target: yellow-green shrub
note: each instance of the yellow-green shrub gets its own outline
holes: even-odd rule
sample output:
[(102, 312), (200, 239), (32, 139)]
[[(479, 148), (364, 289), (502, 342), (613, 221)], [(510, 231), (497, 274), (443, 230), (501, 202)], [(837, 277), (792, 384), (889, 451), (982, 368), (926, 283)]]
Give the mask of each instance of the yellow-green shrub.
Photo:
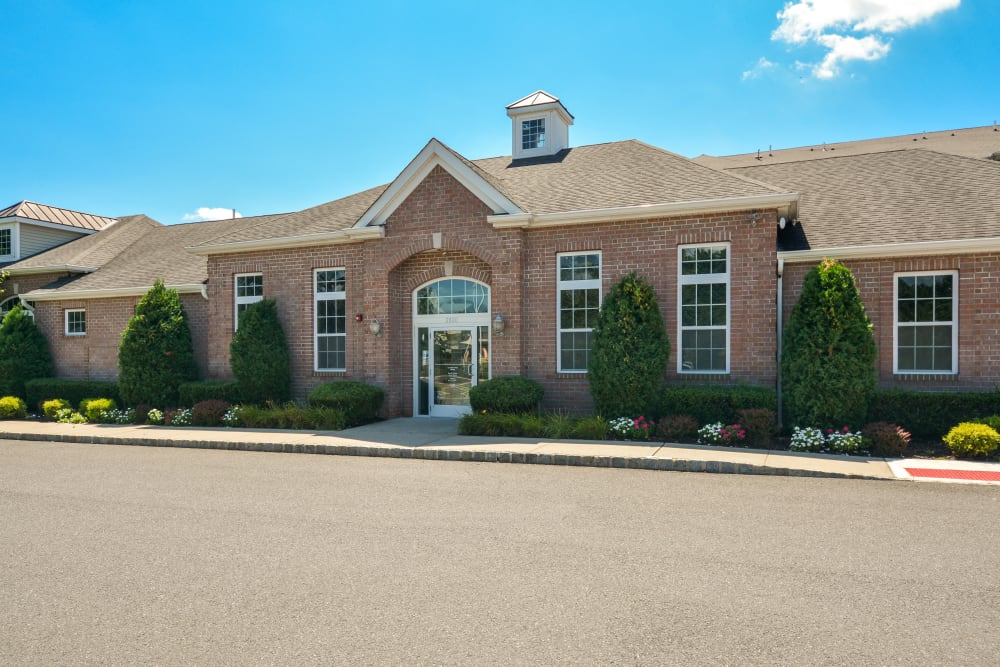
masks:
[(964, 422), (952, 428), (944, 437), (943, 441), (955, 456), (964, 457), (986, 457), (995, 452), (1000, 444), (1000, 434), (988, 425), (968, 422)]
[(117, 408), (115, 401), (109, 398), (91, 398), (80, 401), (79, 412), (91, 423), (101, 423), (103, 420), (103, 413)]
[(24, 419), (27, 415), (27, 409), (26, 404), (23, 399), (15, 396), (5, 396), (0, 399), (0, 419)]
[(50, 399), (52, 400), (47, 400), (42, 403), (42, 412), (46, 419), (55, 420), (57, 419), (57, 413), (62, 410), (69, 409), (72, 407), (69, 401), (62, 399)]

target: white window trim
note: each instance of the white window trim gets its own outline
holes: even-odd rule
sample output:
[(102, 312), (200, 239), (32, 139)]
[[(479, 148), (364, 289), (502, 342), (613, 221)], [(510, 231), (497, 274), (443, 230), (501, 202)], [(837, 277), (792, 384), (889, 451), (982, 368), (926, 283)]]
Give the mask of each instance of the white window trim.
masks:
[[(731, 244), (727, 242), (706, 243), (681, 245), (677, 249), (677, 349), (677, 374), (692, 375), (725, 375), (731, 373), (731, 320), (732, 286), (731, 275), (732, 259)], [(726, 324), (725, 328), (726, 344), (726, 361), (724, 370), (708, 370), (696, 369), (690, 370), (683, 368), (683, 333), (685, 329), (698, 329), (711, 330), (717, 327), (684, 327), (682, 311), (683, 305), (683, 286), (690, 284), (718, 284), (723, 276), (726, 287)], [(710, 274), (682, 275), (682, 262), (683, 250), (702, 248), (718, 248), (723, 246), (726, 250), (726, 270), (725, 274), (714, 273)]]
[[(259, 272), (253, 273), (245, 273), (235, 274), (233, 284), (234, 306), (233, 316), (234, 332), (238, 329), (240, 306), (244, 305), (248, 306), (263, 300), (263, 275)], [(262, 294), (249, 296), (239, 296), (239, 278), (256, 277), (261, 276)]]
[[(592, 332), (593, 328), (578, 329), (574, 328), (566, 329), (561, 328), (561, 295), (564, 289), (573, 290), (598, 289), (598, 308), (603, 304), (603, 257), (601, 251), (591, 250), (589, 251), (580, 251), (557, 253), (555, 266), (557, 287), (556, 292), (556, 321), (556, 350), (557, 372), (568, 374), (587, 374), (587, 369), (563, 369), (561, 352), (562, 332)], [(573, 256), (586, 256), (589, 255), (598, 255), (598, 279), (562, 281), (561, 276), (560, 266), (562, 257)]]
[[(346, 372), (347, 331), (346, 288), (346, 269), (342, 267), (314, 268), (312, 281), (313, 301), (312, 322), (313, 330), (313, 368), (315, 372)], [(322, 334), (325, 337), (343, 336), (345, 345), (345, 365), (341, 368), (324, 368), (319, 366), (319, 341), (320, 335), (318, 331), (318, 301), (339, 300), (345, 301), (345, 332), (341, 334)], [(345, 275), (345, 292), (332, 292), (318, 293), (317, 288), (318, 273), (329, 271), (343, 271)]]
[(0, 260), (5, 261), (15, 261), (19, 259), (19, 225), (16, 223), (9, 223), (5, 224), (0, 224), (0, 230), (10, 230), (10, 238), (11, 252), (8, 254), (0, 254)]
[[(928, 375), (951, 376), (958, 375), (959, 315), (959, 275), (957, 270), (939, 270), (931, 271), (897, 272), (893, 273), (893, 372), (897, 375)], [(952, 301), (952, 319), (950, 323), (952, 330), (952, 367), (951, 371), (923, 370), (900, 370), (898, 364), (899, 330), (901, 326), (934, 325), (942, 325), (947, 323), (941, 322), (918, 322), (903, 324), (899, 323), (899, 297), (898, 292), (899, 278), (904, 277), (928, 276), (951, 275), (953, 281), (952, 288), (953, 292)]]
[[(66, 309), (64, 312), (64, 335), (77, 337), (86, 335), (86, 309)], [(84, 330), (81, 332), (70, 332), (70, 313), (84, 313)]]
[[(552, 123), (552, 112), (543, 112), (539, 113), (518, 116), (514, 124), (514, 159), (519, 159), (540, 156), (546, 156), (552, 154), (551, 143), (553, 139), (551, 135)], [(527, 149), (523, 148), (522, 138), (523, 124), (535, 120), (542, 120), (545, 126), (544, 137), (544, 145), (539, 147)]]

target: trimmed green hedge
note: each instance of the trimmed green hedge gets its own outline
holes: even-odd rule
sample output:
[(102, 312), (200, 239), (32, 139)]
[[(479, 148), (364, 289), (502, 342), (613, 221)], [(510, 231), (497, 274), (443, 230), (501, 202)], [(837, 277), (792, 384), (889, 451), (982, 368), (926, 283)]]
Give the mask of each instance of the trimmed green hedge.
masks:
[(469, 390), (470, 407), (475, 412), (518, 413), (537, 412), (544, 393), (544, 388), (537, 382), (528, 378), (516, 376), (494, 378), (480, 383)]
[(36, 378), (26, 382), (27, 404), (38, 411), (43, 401), (57, 398), (66, 400), (72, 405), (78, 405), (84, 398), (103, 397), (113, 399), (116, 403), (121, 404), (118, 383), (110, 381), (76, 380), (55, 378)]
[(193, 406), (198, 403), (210, 400), (221, 400), (233, 404), (240, 404), (242, 400), (237, 381), (194, 381), (180, 384), (178, 388), (180, 404), (186, 406)]
[(745, 409), (777, 410), (777, 395), (773, 388), (749, 385), (733, 385), (729, 386), (715, 385), (701, 386), (688, 385), (668, 386), (661, 391), (659, 406), (659, 416), (682, 415), (691, 415), (702, 425), (717, 422), (731, 424), (739, 422), (739, 411)]
[(376, 421), (378, 417), (378, 412), (384, 400), (384, 390), (379, 387), (356, 381), (345, 380), (326, 383), (318, 386), (308, 395), (308, 403), (310, 407), (326, 407), (343, 412), (347, 421), (344, 428), (355, 426)]
[(941, 438), (956, 424), (1000, 413), (1000, 391), (984, 392), (928, 392), (904, 390), (882, 390), (876, 392), (869, 409), (869, 421), (882, 421), (900, 425), (915, 437), (924, 440), (936, 440)]

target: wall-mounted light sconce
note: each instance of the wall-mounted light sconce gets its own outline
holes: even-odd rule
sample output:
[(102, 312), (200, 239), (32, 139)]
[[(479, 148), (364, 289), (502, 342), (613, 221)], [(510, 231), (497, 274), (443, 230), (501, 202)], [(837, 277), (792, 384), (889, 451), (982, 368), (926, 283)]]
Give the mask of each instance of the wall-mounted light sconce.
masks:
[(370, 331), (374, 336), (378, 337), (382, 335), (382, 326), (381, 322), (377, 319), (370, 320), (369, 327)]
[(504, 332), (505, 328), (505, 321), (501, 314), (497, 314), (492, 323), (493, 327), (493, 331), (494, 335), (498, 336), (502, 336)]
[(364, 315), (361, 313), (359, 313), (355, 315), (355, 321), (359, 323), (364, 321)]

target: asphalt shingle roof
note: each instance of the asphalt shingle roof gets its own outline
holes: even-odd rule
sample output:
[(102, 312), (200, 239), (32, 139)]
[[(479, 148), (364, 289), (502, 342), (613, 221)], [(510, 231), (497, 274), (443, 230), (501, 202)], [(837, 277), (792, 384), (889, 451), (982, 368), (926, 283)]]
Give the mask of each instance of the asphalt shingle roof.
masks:
[(874, 245), (897, 242), (922, 242), (1000, 237), (1000, 162), (962, 157), (924, 150), (899, 150), (887, 152), (765, 165), (727, 170), (802, 193), (797, 211), (805, 238), (788, 238), (789, 249), (814, 249)]
[[(783, 190), (733, 174), (695, 164), (686, 158), (635, 140), (565, 149), (553, 156), (516, 160), (509, 156), (469, 160), (455, 153), (466, 165), (527, 213), (550, 213), (773, 194)], [(387, 188), (387, 184), (276, 219), (209, 240), (202, 247), (327, 233), (351, 227)]]
[(781, 149), (755, 151), (748, 153), (725, 156), (701, 155), (692, 159), (697, 163), (719, 169), (766, 165), (843, 156), (911, 149), (930, 150), (953, 155), (983, 159), (1000, 150), (1000, 126), (995, 125), (912, 134), (863, 140), (826, 143)]
[[(263, 223), (281, 215), (232, 219), (165, 226), (145, 216), (124, 217), (114, 227), (94, 235), (38, 255), (8, 267), (13, 273), (21, 268), (67, 264), (89, 266), (100, 270), (82, 275), (72, 281), (36, 290), (37, 295), (57, 290), (66, 291), (147, 288), (158, 278), (168, 285), (200, 284), (207, 278), (207, 258), (186, 252), (185, 248), (239, 228)], [(89, 244), (77, 256), (67, 254), (72, 247), (84, 243)]]

